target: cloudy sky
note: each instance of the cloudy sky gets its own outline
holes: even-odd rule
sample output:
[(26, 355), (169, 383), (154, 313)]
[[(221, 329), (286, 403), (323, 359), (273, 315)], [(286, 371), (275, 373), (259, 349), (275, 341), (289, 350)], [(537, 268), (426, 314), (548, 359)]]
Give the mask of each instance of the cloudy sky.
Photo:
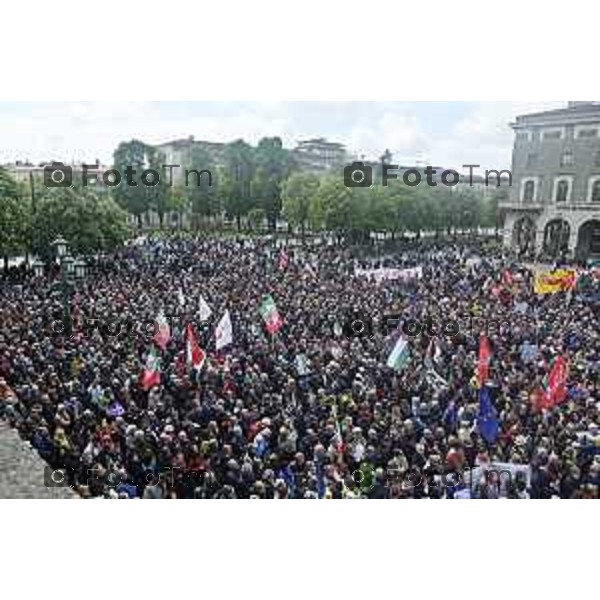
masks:
[(89, 102), (0, 102), (0, 163), (27, 160), (38, 162), (53, 160), (84, 162), (97, 159), (109, 164), (114, 149), (120, 141), (136, 138), (153, 144), (193, 135), (196, 139), (226, 142), (241, 138), (254, 144), (263, 136), (281, 136), (286, 147), (293, 147), (299, 140), (317, 136), (344, 143), (357, 157), (378, 158), (387, 147), (393, 153), (394, 161), (403, 164), (421, 163), (456, 168), (468, 163), (482, 164), (482, 168), (509, 168), (513, 136), (509, 123), (516, 115), (564, 106), (565, 102), (133, 102), (129, 103)]

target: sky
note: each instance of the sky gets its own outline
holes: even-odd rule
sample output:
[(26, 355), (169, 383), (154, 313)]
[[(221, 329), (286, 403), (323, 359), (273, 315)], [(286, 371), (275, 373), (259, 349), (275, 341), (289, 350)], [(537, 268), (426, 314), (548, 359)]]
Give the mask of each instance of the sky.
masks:
[(565, 102), (328, 102), (0, 102), (0, 163), (29, 160), (35, 163), (56, 160), (67, 162), (92, 162), (96, 159), (110, 165), (113, 151), (122, 140), (139, 139), (150, 144), (161, 143), (193, 135), (198, 140), (229, 142), (241, 138), (254, 145), (263, 136), (280, 136), (286, 147), (293, 148), (299, 140), (320, 137), (345, 144), (353, 155), (375, 160), (388, 148), (392, 153), (394, 162), (404, 165), (421, 164), (460, 169), (463, 164), (479, 164), (483, 168), (509, 168), (514, 135), (509, 124), (517, 115), (565, 106)]

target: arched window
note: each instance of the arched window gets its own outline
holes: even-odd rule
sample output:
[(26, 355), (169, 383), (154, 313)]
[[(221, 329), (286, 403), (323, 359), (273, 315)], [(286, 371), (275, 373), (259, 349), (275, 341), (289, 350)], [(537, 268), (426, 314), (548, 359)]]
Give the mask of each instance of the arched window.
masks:
[(565, 180), (559, 180), (556, 186), (555, 202), (559, 203), (560, 202), (566, 202), (568, 197), (569, 189), (569, 182)]
[(592, 188), (591, 199), (592, 202), (600, 202), (600, 180), (596, 180), (593, 184)]
[(533, 202), (535, 194), (535, 182), (532, 180), (530, 180), (525, 183), (523, 197), (523, 202)]

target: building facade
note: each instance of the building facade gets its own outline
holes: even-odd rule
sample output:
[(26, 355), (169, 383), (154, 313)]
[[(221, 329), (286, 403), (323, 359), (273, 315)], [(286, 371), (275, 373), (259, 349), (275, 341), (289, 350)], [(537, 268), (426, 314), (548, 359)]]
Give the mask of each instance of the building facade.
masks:
[(504, 233), (504, 244), (524, 254), (533, 254), (554, 257), (568, 255), (581, 260), (600, 256), (600, 102), (570, 102), (566, 108), (540, 113), (519, 116), (512, 125), (515, 135), (512, 160), (512, 185), (509, 196), (500, 206), (505, 212)]
[(302, 171), (319, 174), (338, 169), (341, 171), (346, 164), (351, 161), (344, 145), (336, 142), (330, 142), (322, 138), (316, 138), (299, 142), (297, 146), (292, 151), (292, 157), (297, 167)]

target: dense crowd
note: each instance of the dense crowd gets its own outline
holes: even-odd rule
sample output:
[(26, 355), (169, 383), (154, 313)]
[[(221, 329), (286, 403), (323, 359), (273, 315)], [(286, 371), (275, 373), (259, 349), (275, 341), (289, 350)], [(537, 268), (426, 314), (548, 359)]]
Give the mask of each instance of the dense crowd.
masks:
[[(85, 280), (76, 284), (71, 296), (73, 335), (66, 335), (62, 326), (62, 294), (55, 266), (41, 278), (23, 271), (0, 282), (0, 412), (83, 497), (166, 498), (450, 498), (467, 496), (485, 498), (597, 498), (600, 481), (600, 398), (599, 394), (600, 342), (597, 284), (592, 278), (572, 293), (534, 295), (531, 270), (488, 243), (412, 242), (380, 256), (366, 256), (344, 245), (325, 244), (280, 248), (271, 240), (163, 237), (128, 245), (112, 255), (96, 257)], [(488, 385), (501, 429), (493, 444), (481, 438), (477, 425), (480, 392), (476, 374), (480, 334), (485, 333), (492, 350)], [(567, 399), (551, 410), (535, 411), (531, 393), (543, 386), (552, 359), (563, 355), (569, 366)], [(170, 325), (171, 337), (160, 357), (160, 384), (147, 391), (139, 385), (161, 311)], [(285, 324), (274, 336), (267, 333), (258, 310), (264, 294), (272, 295)], [(207, 359), (198, 373), (187, 363), (186, 324), (191, 322)], [(409, 339), (409, 364), (397, 371), (385, 363), (398, 334)], [(213, 329), (226, 309), (231, 315), (234, 343), (216, 351)], [(364, 272), (377, 268), (422, 268), (422, 277), (372, 280)], [(496, 464), (522, 466), (507, 480), (493, 471)], [(200, 296), (209, 304), (213, 314), (203, 322), (199, 315)], [(48, 485), (57, 485), (56, 473), (50, 472)]]

